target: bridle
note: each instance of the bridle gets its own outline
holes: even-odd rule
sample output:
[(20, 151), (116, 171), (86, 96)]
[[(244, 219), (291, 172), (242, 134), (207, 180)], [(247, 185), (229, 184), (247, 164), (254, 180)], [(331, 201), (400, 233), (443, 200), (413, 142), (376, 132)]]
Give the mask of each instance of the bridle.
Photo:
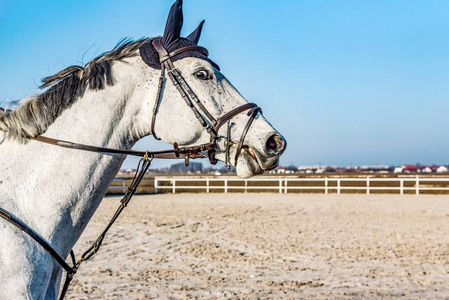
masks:
[[(235, 165), (237, 164), (237, 160), (241, 152), (246, 135), (254, 119), (261, 110), (255, 103), (247, 103), (235, 108), (217, 119), (213, 117), (211, 113), (207, 110), (187, 83), (179, 70), (173, 64), (172, 58), (179, 54), (186, 52), (199, 52), (207, 57), (209, 53), (204, 47), (196, 46), (189, 46), (180, 48), (169, 53), (162, 42), (162, 38), (157, 38), (152, 41), (152, 45), (159, 55), (159, 60), (161, 67), (161, 74), (159, 78), (158, 90), (156, 94), (156, 99), (154, 103), (151, 127), (151, 133), (156, 139), (160, 139), (156, 134), (154, 128), (159, 105), (161, 100), (161, 94), (165, 79), (166, 72), (172, 83), (176, 88), (184, 100), (187, 106), (191, 108), (195, 116), (201, 124), (210, 135), (210, 143), (201, 146), (214, 145), (208, 151), (208, 158), (213, 165), (217, 163), (215, 156), (217, 146), (218, 134), (219, 130), (224, 124), (243, 112), (249, 110), (248, 114), (249, 119), (242, 133), (235, 155)], [(228, 127), (225, 146), (226, 145), (225, 155), (226, 159), (225, 163), (229, 168), (229, 153), (231, 145), (230, 132), (230, 125), (228, 122)], [(204, 115), (202, 116), (195, 105), (196, 104)]]
[[(155, 131), (155, 124), (159, 106), (160, 106), (162, 92), (166, 79), (165, 74), (167, 74), (173, 84), (176, 88), (187, 105), (193, 112), (195, 116), (210, 136), (210, 142), (194, 146), (186, 147), (179, 147), (177, 143), (174, 143), (174, 148), (169, 150), (155, 151), (141, 151), (114, 149), (81, 144), (42, 136), (35, 137), (34, 140), (45, 143), (73, 149), (110, 154), (122, 154), (143, 157), (146, 155), (151, 158), (170, 159), (184, 158), (186, 166), (189, 164), (189, 159), (200, 158), (208, 158), (211, 164), (216, 164), (217, 160), (215, 157), (219, 139), (218, 132), (223, 125), (227, 123), (228, 127), (225, 139), (225, 166), (230, 168), (230, 149), (233, 143), (230, 136), (230, 120), (236, 116), (246, 111), (249, 118), (239, 140), (234, 159), (236, 165), (241, 152), (243, 148), (246, 135), (258, 113), (263, 111), (254, 103), (246, 103), (233, 109), (217, 119), (207, 110), (187, 83), (180, 71), (173, 64), (172, 58), (179, 54), (186, 52), (198, 51), (208, 57), (208, 50), (199, 46), (191, 46), (183, 47), (168, 53), (162, 41), (162, 38), (157, 38), (152, 41), (153, 48), (158, 52), (161, 69), (156, 97), (153, 108), (150, 133), (155, 139), (160, 140)], [(199, 107), (204, 116), (199, 111), (195, 105)]]
[[(177, 49), (169, 53), (162, 42), (162, 37), (152, 40), (152, 45), (159, 55), (161, 70), (152, 116), (150, 132), (157, 140), (161, 140), (156, 134), (154, 129), (158, 110), (161, 100), (162, 91), (167, 74), (171, 81), (203, 127), (210, 134), (210, 142), (190, 147), (179, 147), (177, 143), (172, 144), (174, 149), (158, 151), (142, 151), (115, 149), (82, 144), (41, 136), (32, 138), (37, 141), (62, 147), (106, 154), (118, 154), (142, 157), (140, 161), (133, 181), (120, 202), (120, 206), (104, 230), (91, 247), (86, 250), (77, 262), (72, 249), (69, 253), (74, 266), (70, 267), (45, 239), (16, 216), (0, 207), (0, 216), (10, 223), (26, 233), (51, 254), (66, 272), (66, 279), (59, 299), (63, 299), (68, 289), (69, 285), (81, 263), (89, 259), (98, 251), (107, 232), (117, 218), (130, 201), (154, 158), (167, 159), (183, 158), (187, 166), (190, 158), (208, 158), (212, 165), (218, 162), (215, 157), (219, 139), (218, 132), (223, 125), (227, 122), (227, 132), (225, 138), (225, 165), (230, 169), (230, 150), (233, 143), (231, 139), (230, 120), (247, 110), (249, 118), (239, 140), (235, 155), (235, 167), (237, 164), (238, 158), (244, 146), (245, 137), (258, 113), (262, 111), (255, 103), (247, 103), (233, 109), (217, 119), (207, 110), (187, 83), (180, 71), (174, 66), (172, 58), (181, 53), (190, 52), (199, 52), (208, 57), (208, 50), (199, 46), (188, 46)], [(0, 112), (9, 112), (11, 111), (0, 107)], [(198, 111), (197, 105), (204, 116)]]

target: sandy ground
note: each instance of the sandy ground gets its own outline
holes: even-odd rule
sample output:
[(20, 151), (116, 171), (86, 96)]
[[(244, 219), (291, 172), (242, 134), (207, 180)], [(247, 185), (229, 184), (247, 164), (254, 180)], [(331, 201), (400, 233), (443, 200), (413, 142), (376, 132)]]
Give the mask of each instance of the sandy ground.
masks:
[[(354, 195), (266, 194), (169, 194), (136, 196), (110, 231), (100, 252), (91, 260), (82, 265), (68, 293), (68, 299), (282, 299), (324, 298), (373, 299), (385, 298), (426, 299), (449, 299), (449, 196)], [(78, 256), (95, 239), (117, 207), (119, 198), (113, 197), (105, 199), (75, 249)]]

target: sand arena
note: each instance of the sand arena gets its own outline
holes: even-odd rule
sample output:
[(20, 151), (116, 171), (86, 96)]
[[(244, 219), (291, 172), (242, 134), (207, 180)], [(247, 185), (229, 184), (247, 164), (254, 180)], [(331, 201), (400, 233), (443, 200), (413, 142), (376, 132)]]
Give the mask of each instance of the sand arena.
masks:
[[(342, 298), (374, 299), (385, 298), (444, 298), (449, 296), (449, 196), (381, 195), (240, 194), (167, 194), (136, 196), (109, 232), (100, 252), (91, 260), (82, 265), (68, 293), (68, 299), (267, 299)], [(119, 197), (109, 197), (104, 200), (75, 249), (77, 256), (96, 238), (118, 206)]]

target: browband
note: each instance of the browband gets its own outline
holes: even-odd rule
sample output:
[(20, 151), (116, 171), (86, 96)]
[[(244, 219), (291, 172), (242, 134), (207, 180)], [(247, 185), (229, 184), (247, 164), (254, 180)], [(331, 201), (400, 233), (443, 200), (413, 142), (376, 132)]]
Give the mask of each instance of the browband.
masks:
[(196, 51), (201, 53), (207, 57), (209, 56), (209, 53), (207, 49), (203, 47), (199, 46), (188, 46), (179, 48), (169, 53), (168, 52), (162, 41), (162, 38), (157, 38), (152, 41), (152, 45), (159, 55), (159, 61), (161, 64), (170, 59), (171, 59), (177, 55), (186, 52), (192, 52)]

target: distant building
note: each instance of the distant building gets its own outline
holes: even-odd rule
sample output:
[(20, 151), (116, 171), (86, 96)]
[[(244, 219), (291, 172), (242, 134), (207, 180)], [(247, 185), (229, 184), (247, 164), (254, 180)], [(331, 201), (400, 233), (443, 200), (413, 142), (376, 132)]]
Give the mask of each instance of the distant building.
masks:
[(434, 165), (430, 166), (422, 165), (404, 165), (401, 167), (397, 167), (394, 169), (394, 173), (435, 173), (433, 172), (441, 173), (448, 172), (448, 168), (446, 166)]
[(325, 172), (325, 169), (323, 168), (318, 168), (315, 173), (320, 174), (321, 174)]
[(432, 173), (432, 169), (428, 166), (424, 166), (421, 168), (419, 168), (419, 172), (424, 173)]
[(403, 171), (403, 167), (395, 167), (393, 171), (395, 173), (402, 173)]
[(119, 170), (118, 175), (131, 175), (135, 174), (136, 170), (135, 169), (131, 169), (129, 168), (127, 169), (123, 169)]
[(419, 169), (419, 167), (414, 165), (403, 165), (402, 168), (402, 172), (405, 173), (417, 173)]
[(434, 170), (438, 173), (447, 173), (448, 171), (448, 167), (444, 166), (440, 166), (438, 167)]

